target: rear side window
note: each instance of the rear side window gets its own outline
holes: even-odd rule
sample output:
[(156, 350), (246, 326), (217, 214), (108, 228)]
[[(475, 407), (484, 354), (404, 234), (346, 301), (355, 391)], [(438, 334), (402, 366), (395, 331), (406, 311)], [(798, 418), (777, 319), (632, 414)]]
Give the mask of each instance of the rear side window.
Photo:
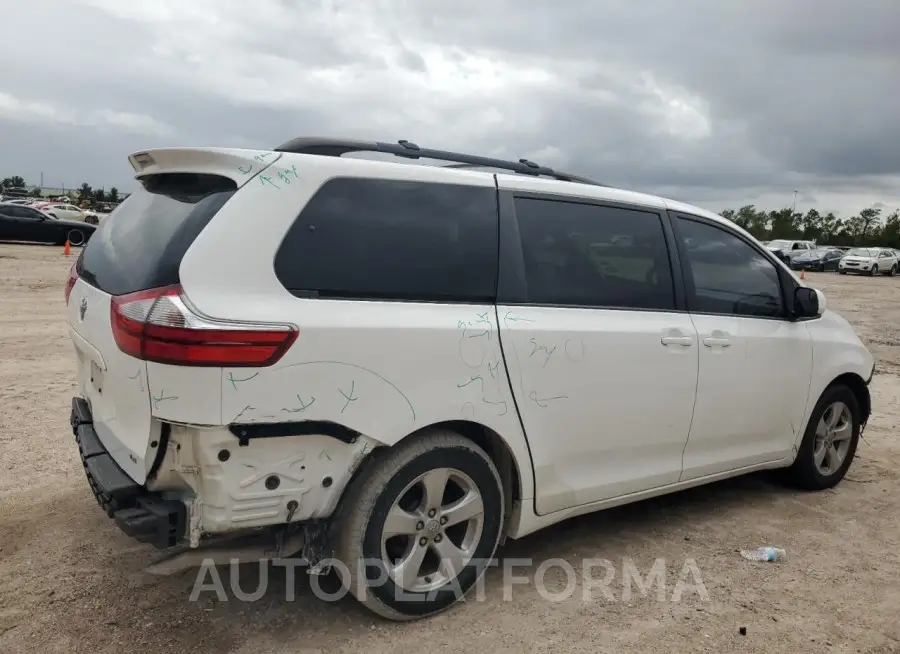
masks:
[(660, 216), (652, 212), (572, 202), (516, 198), (515, 205), (522, 243), (529, 302), (535, 304), (634, 309), (671, 310), (675, 309), (675, 296), (667, 246)]
[(492, 188), (422, 182), (355, 178), (338, 178), (327, 181), (308, 202), (287, 233), (275, 257), (275, 273), (282, 284), (295, 295), (302, 297), (481, 303), (493, 301), (496, 293), (498, 254), (498, 224), (496, 190)]
[(165, 173), (142, 179), (142, 188), (132, 194), (111, 214), (103, 221), (88, 243), (79, 259), (77, 271), (85, 281), (112, 295), (118, 295), (179, 283), (178, 270), (184, 254), (202, 230), (235, 192), (237, 187), (233, 180), (212, 174)]

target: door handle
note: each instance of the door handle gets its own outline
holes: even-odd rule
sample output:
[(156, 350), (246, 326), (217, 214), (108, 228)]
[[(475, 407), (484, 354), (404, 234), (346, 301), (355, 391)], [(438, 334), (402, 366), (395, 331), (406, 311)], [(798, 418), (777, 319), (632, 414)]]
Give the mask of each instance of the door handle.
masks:
[(675, 345), (689, 347), (693, 344), (694, 341), (692, 337), (688, 336), (663, 336), (661, 339), (661, 343), (667, 346), (671, 345)]
[(729, 339), (721, 337), (708, 337), (703, 340), (703, 344), (708, 347), (720, 347), (725, 348), (730, 347), (731, 343)]

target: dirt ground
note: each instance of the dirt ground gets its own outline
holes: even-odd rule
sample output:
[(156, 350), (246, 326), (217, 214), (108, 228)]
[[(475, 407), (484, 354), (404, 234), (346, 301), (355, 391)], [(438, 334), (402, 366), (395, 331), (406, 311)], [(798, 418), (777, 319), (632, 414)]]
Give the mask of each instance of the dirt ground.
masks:
[[(0, 244), (0, 652), (230, 652), (243, 653), (447, 651), (470, 652), (900, 652), (900, 446), (896, 437), (900, 412), (900, 279), (812, 275), (813, 283), (825, 291), (830, 305), (854, 324), (877, 358), (877, 373), (872, 385), (874, 414), (847, 479), (831, 492), (804, 494), (783, 489), (764, 475), (747, 477), (577, 519), (504, 546), (501, 557), (541, 560), (562, 557), (580, 571), (584, 558), (606, 558), (617, 566), (611, 599), (583, 600), (581, 585), (570, 599), (558, 603), (542, 598), (535, 584), (516, 586), (506, 602), (500, 569), (489, 573), (482, 602), (469, 602), (441, 616), (403, 626), (378, 620), (348, 598), (331, 604), (313, 597), (306, 574), (298, 573), (296, 597), (288, 602), (284, 569), (265, 568), (271, 582), (260, 600), (242, 603), (230, 590), (224, 603), (210, 591), (189, 602), (197, 573), (165, 579), (141, 572), (155, 552), (130, 541), (102, 514), (88, 490), (67, 423), (74, 387), (74, 361), (63, 318), (63, 286), (70, 263), (59, 248)], [(660, 556), (666, 558), (667, 588), (662, 602), (654, 591), (643, 597), (636, 585), (628, 601), (619, 585), (622, 557), (630, 557), (643, 575)], [(695, 560), (709, 599), (687, 590), (678, 601), (671, 601), (678, 574), (687, 559)], [(739, 548), (771, 544), (786, 548), (788, 561), (758, 565), (741, 559)], [(241, 567), (239, 579), (244, 592), (252, 592), (262, 572), (255, 563)], [(558, 568), (546, 577), (551, 591), (563, 588), (565, 579)]]

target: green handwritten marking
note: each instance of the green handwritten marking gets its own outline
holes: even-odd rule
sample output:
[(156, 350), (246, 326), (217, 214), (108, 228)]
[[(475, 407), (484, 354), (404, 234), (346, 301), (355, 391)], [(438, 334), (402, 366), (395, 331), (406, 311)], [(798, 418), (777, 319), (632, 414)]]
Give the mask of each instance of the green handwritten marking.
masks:
[(467, 381), (461, 384), (457, 384), (457, 388), (463, 388), (477, 381), (481, 381), (483, 384), (483, 379), (480, 375), (478, 376), (473, 376)]
[(262, 186), (268, 184), (276, 188), (281, 189), (281, 187), (274, 183), (271, 177), (264, 175), (260, 175), (259, 178)]
[(488, 312), (478, 314), (478, 319), (475, 323), (487, 325), (488, 338), (490, 338), (492, 331), (493, 325), (491, 321), (488, 317)]
[(138, 370), (135, 374), (135, 375), (129, 377), (129, 379), (134, 380), (138, 379), (141, 373), (141, 371), (139, 368)]
[(499, 361), (494, 361), (493, 363), (491, 362), (488, 363), (488, 371), (492, 378), (496, 379), (497, 377), (495, 373), (498, 371), (499, 365)]
[(547, 402), (563, 399), (568, 399), (567, 396), (559, 396), (543, 398), (538, 398), (536, 391), (531, 391), (529, 394), (529, 398), (539, 406), (543, 408), (547, 407)]
[(292, 174), (294, 179), (298, 179), (298, 175), (297, 173), (296, 166), (292, 166), (290, 170), (284, 171), (279, 171), (277, 175), (284, 183), (289, 184), (291, 183), (291, 176)]
[(237, 383), (241, 382), (245, 382), (253, 379), (259, 375), (259, 371), (245, 378), (235, 378), (233, 373), (229, 372), (228, 376), (228, 380), (232, 385), (235, 391), (237, 388)]
[(374, 376), (389, 386), (401, 396), (408, 406), (411, 412), (414, 421), (417, 417), (413, 406), (409, 399), (399, 388), (386, 378), (372, 370), (356, 364), (338, 361), (328, 360), (322, 360), (318, 361), (309, 361), (286, 365), (274, 370), (281, 370), (294, 367), (313, 365), (331, 365), (349, 367), (365, 372)]
[(476, 382), (480, 382), (480, 388), (481, 400), (483, 403), (495, 406), (503, 405), (503, 412), (499, 414), (500, 416), (505, 415), (508, 411), (508, 405), (504, 400), (495, 401), (487, 400), (484, 387), (484, 381), (483, 377), (479, 375), (470, 377), (469, 380), (460, 384), (457, 384), (457, 388), (464, 388)]
[(556, 350), (558, 346), (554, 345), (551, 349), (546, 346), (538, 344), (534, 338), (531, 338), (530, 341), (533, 347), (532, 351), (529, 356), (532, 357), (538, 352), (546, 353), (546, 357), (542, 367), (545, 368), (551, 357)]
[(342, 414), (350, 404), (359, 398), (353, 397), (355, 386), (355, 381), (352, 381), (350, 390), (349, 395), (344, 393), (342, 389), (338, 389), (341, 395), (347, 400), (344, 406), (341, 411)]
[(534, 322), (536, 321), (520, 316), (512, 315), (512, 312), (507, 312), (504, 317), (504, 320), (510, 322)]
[(482, 402), (491, 405), (497, 406), (502, 405), (503, 409), (502, 413), (496, 415), (501, 416), (508, 414), (508, 406), (507, 402), (501, 400), (496, 402), (487, 400), (486, 398), (482, 397)]
[(298, 393), (296, 396), (300, 404), (300, 408), (294, 409), (290, 409), (286, 408), (282, 410), (285, 412), (291, 413), (295, 413), (304, 412), (308, 408), (314, 404), (316, 398), (312, 395), (309, 402), (305, 403)]
[(238, 170), (243, 174), (248, 174), (252, 171), (253, 167), (252, 164), (248, 164), (246, 170), (244, 170), (244, 168), (240, 166), (238, 166)]
[[(486, 354), (482, 348), (481, 352), (481, 359), (476, 365), (467, 360), (463, 350), (464, 343), (468, 334), (467, 329), (467, 323), (461, 320), (457, 322), (457, 327), (462, 329), (460, 336), (458, 347), (458, 356), (465, 365), (470, 368), (479, 368), (484, 362)], [(488, 332), (485, 332), (476, 336), (484, 335)]]
[(164, 401), (173, 400), (179, 399), (177, 396), (164, 396), (164, 390), (161, 390), (159, 397), (151, 396), (152, 400), (154, 403), (155, 408), (159, 408), (159, 404)]
[(249, 405), (246, 405), (232, 421), (232, 422), (236, 422), (248, 411), (255, 410), (255, 408)]

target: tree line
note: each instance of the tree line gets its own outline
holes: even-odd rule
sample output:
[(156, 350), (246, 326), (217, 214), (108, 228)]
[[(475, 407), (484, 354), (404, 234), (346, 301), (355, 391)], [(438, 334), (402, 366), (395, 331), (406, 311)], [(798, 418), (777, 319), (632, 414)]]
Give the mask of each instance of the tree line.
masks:
[[(65, 192), (71, 197), (75, 193), (77, 201), (88, 201), (94, 203), (110, 203), (114, 204), (122, 201), (123, 197), (115, 186), (106, 191), (102, 188), (93, 189), (88, 183), (82, 183), (80, 187), (76, 190)], [(24, 188), (28, 186), (22, 176), (14, 175), (0, 180), (0, 189), (5, 190), (9, 189)], [(41, 197), (42, 193), (40, 187), (34, 187), (29, 194), (33, 197)]]
[(798, 213), (789, 208), (769, 211), (758, 209), (753, 205), (746, 205), (737, 210), (727, 209), (720, 214), (761, 240), (784, 239), (812, 240), (818, 244), (867, 247), (890, 247), (900, 249), (900, 214), (896, 210), (885, 216), (880, 208), (867, 208), (848, 218), (838, 218), (832, 213), (821, 214), (813, 208), (805, 213)]

